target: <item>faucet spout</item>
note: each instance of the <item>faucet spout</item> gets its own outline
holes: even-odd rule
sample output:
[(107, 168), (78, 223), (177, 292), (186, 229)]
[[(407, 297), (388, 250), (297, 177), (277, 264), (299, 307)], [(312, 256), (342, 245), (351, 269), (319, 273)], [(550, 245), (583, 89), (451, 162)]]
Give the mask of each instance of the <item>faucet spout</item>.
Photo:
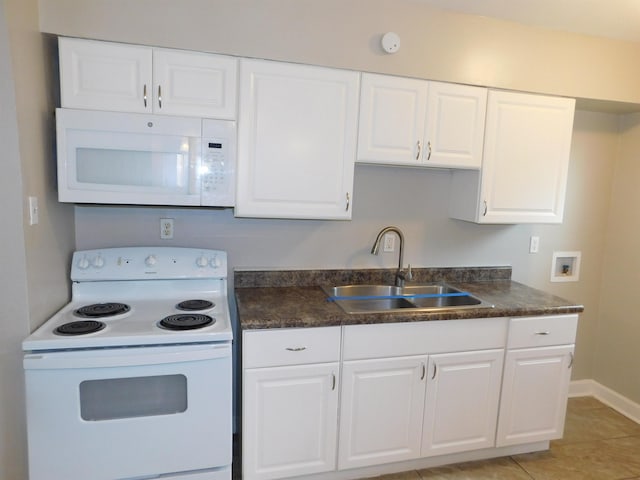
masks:
[(403, 258), (404, 236), (400, 229), (394, 226), (387, 226), (381, 230), (378, 234), (371, 250), (371, 254), (378, 255), (380, 244), (385, 234), (391, 232), (395, 233), (399, 239), (399, 251), (398, 268), (396, 272), (395, 283), (396, 286), (403, 286), (406, 279), (411, 280), (411, 271), (410, 267), (408, 276), (403, 270)]

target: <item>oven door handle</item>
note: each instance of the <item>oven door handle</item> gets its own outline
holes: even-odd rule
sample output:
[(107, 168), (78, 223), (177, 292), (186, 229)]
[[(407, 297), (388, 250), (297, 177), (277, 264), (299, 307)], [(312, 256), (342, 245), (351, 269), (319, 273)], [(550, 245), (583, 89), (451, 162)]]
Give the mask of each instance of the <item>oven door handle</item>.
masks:
[(24, 356), (23, 365), (26, 370), (55, 369), (74, 369), (97, 368), (124, 367), (170, 364), (218, 359), (231, 356), (231, 343), (224, 344), (192, 345), (187, 345), (163, 347), (139, 347), (97, 350), (67, 351), (36, 353), (29, 353)]

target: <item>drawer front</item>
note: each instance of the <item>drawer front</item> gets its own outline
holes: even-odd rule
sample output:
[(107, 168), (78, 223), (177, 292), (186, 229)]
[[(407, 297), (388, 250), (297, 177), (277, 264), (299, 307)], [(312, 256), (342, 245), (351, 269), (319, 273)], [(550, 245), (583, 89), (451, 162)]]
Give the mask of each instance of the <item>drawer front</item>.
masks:
[(519, 348), (571, 344), (575, 343), (578, 318), (577, 314), (570, 315), (560, 315), (536, 317), (531, 317), (513, 318), (510, 320), (508, 340), (508, 349)]
[(318, 363), (340, 361), (341, 327), (322, 327), (320, 328), (280, 329), (266, 330), (253, 330), (243, 332), (243, 368), (247, 368)]
[(504, 318), (486, 318), (482, 319), (470, 319), (435, 321), (362, 325), (344, 326), (343, 360), (352, 360), (387, 357), (418, 355), (464, 351), (504, 348), (506, 344), (508, 319)]

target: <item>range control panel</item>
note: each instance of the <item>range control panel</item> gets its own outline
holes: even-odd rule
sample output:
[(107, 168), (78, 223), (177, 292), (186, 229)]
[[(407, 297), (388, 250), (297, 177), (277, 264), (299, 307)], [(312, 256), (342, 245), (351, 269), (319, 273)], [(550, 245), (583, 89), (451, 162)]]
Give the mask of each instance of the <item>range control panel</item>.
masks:
[(217, 250), (175, 247), (122, 247), (80, 251), (74, 252), (71, 273), (71, 280), (76, 281), (135, 280), (166, 279), (227, 278), (227, 255), (225, 251)]

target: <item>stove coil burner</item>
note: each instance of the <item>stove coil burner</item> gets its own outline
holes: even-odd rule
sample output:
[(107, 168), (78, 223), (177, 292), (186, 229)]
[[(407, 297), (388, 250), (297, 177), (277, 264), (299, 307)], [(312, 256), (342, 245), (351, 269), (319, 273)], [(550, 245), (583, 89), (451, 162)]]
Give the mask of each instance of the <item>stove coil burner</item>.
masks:
[(101, 318), (113, 316), (128, 312), (131, 308), (127, 305), (122, 303), (100, 303), (98, 304), (93, 304), (84, 306), (79, 308), (74, 311), (74, 315), (84, 318)]
[(81, 321), (75, 321), (64, 324), (58, 327), (54, 331), (55, 334), (69, 336), (88, 334), (97, 332), (105, 328), (106, 324), (102, 322), (93, 320), (83, 320)]
[(180, 303), (176, 305), (177, 310), (189, 311), (193, 311), (209, 309), (216, 305), (212, 302), (207, 300), (197, 299), (193, 299), (191, 300), (187, 300)]
[(189, 330), (198, 329), (213, 324), (216, 320), (210, 316), (199, 314), (177, 314), (166, 317), (159, 322), (160, 327), (170, 330)]

